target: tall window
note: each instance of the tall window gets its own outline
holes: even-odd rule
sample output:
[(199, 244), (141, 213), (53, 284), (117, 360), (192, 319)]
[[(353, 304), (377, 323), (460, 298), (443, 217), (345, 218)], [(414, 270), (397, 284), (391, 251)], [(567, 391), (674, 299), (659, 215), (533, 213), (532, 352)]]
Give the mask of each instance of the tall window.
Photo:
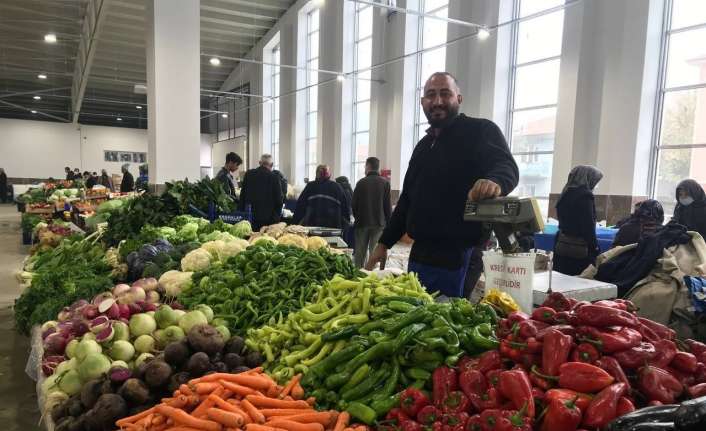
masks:
[[(371, 70), (365, 70), (359, 74), (355, 74), (353, 84), (353, 117), (352, 174), (352, 183), (354, 184), (364, 176), (365, 161), (369, 154), (371, 83)], [(370, 68), (372, 61), (373, 6), (356, 3), (356, 7), (354, 27), (353, 71)]]
[(516, 193), (537, 198), (543, 213), (547, 214), (550, 189), (555, 138), (556, 116), (564, 15), (562, 10), (535, 17), (529, 17), (540, 12), (563, 4), (565, 0), (515, 0), (514, 13), (513, 36), (510, 101), (508, 122), (510, 130), (510, 145), (520, 169), (520, 182)]
[(280, 91), (280, 45), (278, 44), (271, 49), (270, 58), (272, 64), (269, 68), (269, 95), (274, 98), (267, 104), (269, 108), (270, 148), (270, 152), (273, 158), (274, 168), (279, 169), (279, 142), (280, 104), (279, 97)]
[(307, 14), (306, 25), (307, 30), (306, 55), (306, 83), (307, 87), (306, 94), (306, 116), (305, 139), (305, 171), (308, 177), (313, 180), (315, 177), (316, 167), (318, 162), (317, 151), (317, 138), (318, 131), (317, 127), (318, 117), (318, 89), (316, 85), (318, 82), (318, 72), (314, 70), (319, 69), (319, 10), (315, 9)]
[(675, 188), (682, 179), (692, 178), (699, 182), (702, 186), (706, 185), (706, 106), (706, 35), (706, 2), (702, 0), (671, 0), (666, 3), (661, 75), (654, 135), (656, 148), (655, 155), (656, 169), (654, 177), (654, 197), (662, 202), (666, 214), (672, 214), (675, 204)]
[[(428, 122), (419, 102), (423, 93), (423, 87), (425, 82), (432, 73), (446, 70), (446, 46), (441, 46), (435, 49), (427, 51), (417, 56), (417, 86), (415, 106), (415, 143), (423, 137), (428, 126)], [(419, 17), (419, 33), (418, 48), (423, 50), (447, 43), (447, 25), (445, 21), (429, 18)], [(448, 18), (448, 0), (420, 0), (420, 10), (427, 14)]]

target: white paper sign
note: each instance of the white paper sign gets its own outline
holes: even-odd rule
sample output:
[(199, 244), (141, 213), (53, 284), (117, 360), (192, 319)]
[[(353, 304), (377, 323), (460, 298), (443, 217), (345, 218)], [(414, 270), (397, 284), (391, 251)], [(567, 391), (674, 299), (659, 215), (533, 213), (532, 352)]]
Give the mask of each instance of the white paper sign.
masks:
[(487, 292), (490, 289), (495, 288), (510, 294), (524, 312), (531, 313), (533, 305), (533, 284), (535, 253), (504, 254), (500, 252), (490, 251), (483, 251), (483, 259), (485, 278), (485, 288)]

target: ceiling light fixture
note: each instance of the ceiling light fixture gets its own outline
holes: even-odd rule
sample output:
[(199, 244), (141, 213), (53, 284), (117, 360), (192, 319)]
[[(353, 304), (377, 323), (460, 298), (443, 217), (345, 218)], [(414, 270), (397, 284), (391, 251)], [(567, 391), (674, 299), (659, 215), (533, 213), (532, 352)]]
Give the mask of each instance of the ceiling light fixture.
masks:
[(138, 105), (137, 104), (136, 109), (141, 110), (142, 108), (142, 106)]
[(122, 121), (123, 119), (121, 117), (117, 117), (117, 121)]
[(55, 34), (51, 33), (44, 35), (44, 41), (48, 43), (55, 43), (57, 42), (57, 38)]
[(32, 97), (34, 98), (32, 99), (39, 101), (37, 100), (41, 100), (41, 96), (36, 95)]
[(483, 40), (487, 39), (490, 35), (490, 33), (488, 29), (484, 28), (479, 28), (477, 34), (479, 40)]
[(338, 82), (342, 82), (345, 81), (346, 78), (345, 75), (341, 74), (340, 73), (337, 77)]
[(224, 118), (228, 118), (228, 114), (226, 113), (224, 113), (220, 115), (222, 116), (220, 117)]
[(47, 75), (45, 74), (38, 74), (37, 77), (39, 79), (47, 79)]
[(325, 4), (325, 0), (315, 0), (312, 2), (314, 8), (319, 8), (324, 6)]
[(32, 115), (33, 114), (36, 114), (38, 112), (35, 110), (31, 110)]
[(220, 59), (216, 57), (212, 57), (209, 61), (211, 65), (215, 66), (219, 66), (221, 63)]

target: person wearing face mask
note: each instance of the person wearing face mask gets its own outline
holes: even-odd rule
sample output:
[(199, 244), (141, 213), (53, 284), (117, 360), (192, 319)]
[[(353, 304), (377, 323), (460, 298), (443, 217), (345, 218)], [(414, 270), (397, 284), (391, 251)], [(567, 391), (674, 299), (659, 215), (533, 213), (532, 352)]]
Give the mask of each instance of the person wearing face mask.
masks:
[(592, 166), (579, 165), (574, 167), (570, 173), (566, 184), (556, 205), (557, 216), (559, 223), (559, 231), (557, 235), (554, 250), (553, 269), (567, 275), (578, 275), (587, 267), (594, 263), (599, 251), (596, 235), (596, 218), (594, 196), (593, 192), (603, 175), (598, 169)]
[(226, 161), (224, 166), (220, 170), (216, 176), (215, 179), (221, 182), (226, 194), (235, 200), (235, 181), (234, 176), (243, 162), (242, 158), (238, 154), (231, 152), (226, 155)]
[(406, 233), (414, 240), (409, 259), (408, 270), (417, 273), (422, 284), (431, 292), (437, 291), (448, 297), (459, 297), (463, 295), (464, 282), (471, 255), (471, 248), (479, 245), (484, 237), (482, 224), (464, 221), (463, 216), (467, 200), (481, 200), (507, 195), (517, 186), (519, 178), (518, 168), (500, 128), (490, 120), (470, 117), (458, 112), (463, 99), (456, 79), (448, 72), (438, 72), (431, 75), (424, 87), (421, 104), (430, 126), (413, 151), (405, 176), (401, 194), (393, 213), (366, 265), (366, 269), (371, 270), (378, 262), (383, 269), (390, 248)]
[(692, 179), (686, 179), (679, 183), (676, 190), (676, 197), (678, 202), (673, 215), (671, 222), (680, 224), (686, 227), (690, 230), (698, 232), (706, 239), (706, 194), (700, 184)]

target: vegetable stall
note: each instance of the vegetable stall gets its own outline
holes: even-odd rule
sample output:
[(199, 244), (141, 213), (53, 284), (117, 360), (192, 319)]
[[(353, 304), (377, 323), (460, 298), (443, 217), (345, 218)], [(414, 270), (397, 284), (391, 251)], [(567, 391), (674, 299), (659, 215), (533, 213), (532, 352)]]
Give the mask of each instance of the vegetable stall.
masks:
[(211, 193), (180, 182), (161, 195), (144, 195), (121, 201), (106, 201), (97, 208), (93, 234), (67, 234), (49, 229), (51, 241), (36, 248), (18, 275), (25, 288), (15, 304), (16, 330), (33, 337), (32, 362), (36, 362), (40, 401), (47, 429), (78, 430), (338, 431), (397, 430), (409, 431), (544, 430), (706, 430), (706, 345), (694, 340), (680, 340), (672, 330), (642, 317), (628, 300), (579, 302), (555, 292), (529, 315), (519, 311), (511, 297), (492, 290), (480, 304), (457, 298), (442, 302), (425, 290), (414, 274), (388, 275), (358, 271), (347, 255), (329, 247), (321, 238), (308, 237), (302, 227), (274, 225), (253, 233), (248, 222), (231, 225), (219, 220), (212, 222), (189, 214), (189, 208), (204, 204), (203, 193)]

